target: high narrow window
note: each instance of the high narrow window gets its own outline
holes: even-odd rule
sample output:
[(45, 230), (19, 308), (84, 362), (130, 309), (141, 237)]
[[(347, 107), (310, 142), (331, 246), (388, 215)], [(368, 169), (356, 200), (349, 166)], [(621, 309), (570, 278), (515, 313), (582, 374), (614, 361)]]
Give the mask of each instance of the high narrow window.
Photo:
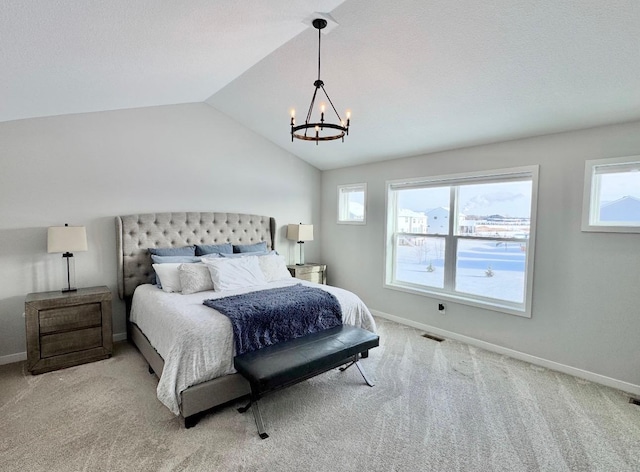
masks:
[(640, 233), (640, 156), (632, 156), (628, 157), (586, 161), (582, 227), (582, 231), (619, 232), (631, 232)]
[(366, 224), (366, 197), (367, 183), (360, 183), (361, 184), (338, 185), (338, 223), (353, 224)]
[(521, 168), (394, 181), (387, 183), (388, 211), (387, 215), (386, 282), (387, 287), (494, 309), (523, 316), (530, 316), (537, 189), (538, 166)]

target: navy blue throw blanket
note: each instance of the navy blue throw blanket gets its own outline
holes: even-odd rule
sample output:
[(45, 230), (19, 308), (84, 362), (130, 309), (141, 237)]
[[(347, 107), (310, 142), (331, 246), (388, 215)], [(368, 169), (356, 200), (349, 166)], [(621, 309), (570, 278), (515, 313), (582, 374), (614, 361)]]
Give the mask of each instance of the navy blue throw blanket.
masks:
[(237, 355), (256, 350), (274, 344), (337, 326), (342, 324), (342, 314), (340, 305), (335, 296), (321, 289), (298, 284), (293, 286), (263, 290), (217, 299), (207, 299), (202, 303), (229, 317), (232, 324)]

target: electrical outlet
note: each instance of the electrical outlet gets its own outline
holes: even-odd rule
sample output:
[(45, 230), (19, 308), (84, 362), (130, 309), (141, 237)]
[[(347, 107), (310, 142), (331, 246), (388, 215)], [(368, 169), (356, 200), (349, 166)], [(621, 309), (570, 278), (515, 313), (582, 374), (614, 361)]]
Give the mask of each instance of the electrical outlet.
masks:
[(446, 305), (443, 303), (439, 302), (438, 305), (438, 311), (439, 313), (444, 315), (446, 311)]

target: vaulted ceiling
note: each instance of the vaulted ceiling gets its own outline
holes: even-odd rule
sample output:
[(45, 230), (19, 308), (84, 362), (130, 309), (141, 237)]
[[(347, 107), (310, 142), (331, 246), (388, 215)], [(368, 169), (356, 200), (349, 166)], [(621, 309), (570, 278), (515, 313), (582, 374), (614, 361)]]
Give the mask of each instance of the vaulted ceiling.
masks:
[[(1, 0), (0, 5), (0, 121), (180, 103), (205, 102), (278, 145), (322, 170), (443, 150), (640, 119), (640, 2), (636, 0), (495, 0), (491, 2), (431, 0), (242, 0), (197, 0), (166, 2), (154, 0)], [(345, 142), (290, 142), (289, 111), (295, 107), (299, 122), (308, 108), (317, 74), (317, 30), (308, 25), (315, 12), (329, 13), (339, 24), (322, 38), (322, 78), (336, 108), (353, 112), (350, 133)]]

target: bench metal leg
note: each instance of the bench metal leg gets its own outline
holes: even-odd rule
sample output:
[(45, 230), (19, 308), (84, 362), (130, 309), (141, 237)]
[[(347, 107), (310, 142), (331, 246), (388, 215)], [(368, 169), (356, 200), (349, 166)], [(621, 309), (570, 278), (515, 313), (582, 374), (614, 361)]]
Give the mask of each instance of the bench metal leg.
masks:
[(253, 414), (254, 418), (257, 427), (258, 433), (261, 439), (265, 439), (269, 437), (265, 430), (261, 414), (259, 408), (257, 399), (249, 402), (245, 407), (241, 407), (237, 409), (238, 412), (243, 413), (247, 411), (251, 407)]
[(356, 365), (360, 373), (368, 386), (373, 387), (375, 384), (372, 382), (370, 380), (367, 376), (364, 370), (364, 369), (358, 359), (358, 356), (354, 356), (354, 360), (350, 362), (350, 363), (343, 367), (338, 368), (342, 372), (346, 370), (350, 367), (354, 365)]
[(257, 399), (252, 405), (252, 409), (257, 428), (259, 435), (261, 439), (265, 439), (269, 437), (265, 430), (263, 423), (262, 417), (260, 412)]
[(355, 364), (358, 369), (363, 377), (365, 381), (368, 386), (372, 387), (375, 385), (374, 384), (367, 376), (360, 362), (359, 361), (355, 361)]

